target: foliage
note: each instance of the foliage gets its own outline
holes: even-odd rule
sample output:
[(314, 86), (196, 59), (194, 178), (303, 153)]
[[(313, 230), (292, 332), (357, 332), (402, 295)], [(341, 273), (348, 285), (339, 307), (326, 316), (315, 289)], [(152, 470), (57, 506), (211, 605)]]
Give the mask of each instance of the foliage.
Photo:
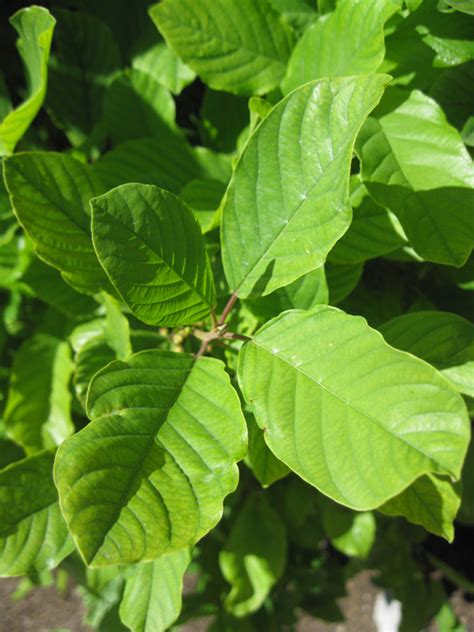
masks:
[(461, 629), (447, 598), (454, 584), (472, 593), (473, 578), (452, 553), (474, 523), (474, 466), (469, 417), (474, 413), (474, 218), (473, 121), (474, 3), (424, 0), (196, 0), (128, 1), (53, 0), (40, 7), (19, 8), (2, 28), (3, 67), (0, 76), (0, 152), (3, 164), (0, 209), (0, 576), (27, 576), (34, 584), (50, 580), (54, 568), (71, 575), (85, 600), (88, 624), (98, 630), (157, 632), (209, 614), (209, 630), (292, 630), (302, 612), (334, 622), (343, 616), (337, 603), (350, 576), (364, 568), (374, 571), (374, 582), (402, 602), (402, 631), (422, 630), (434, 616), (442, 629)]

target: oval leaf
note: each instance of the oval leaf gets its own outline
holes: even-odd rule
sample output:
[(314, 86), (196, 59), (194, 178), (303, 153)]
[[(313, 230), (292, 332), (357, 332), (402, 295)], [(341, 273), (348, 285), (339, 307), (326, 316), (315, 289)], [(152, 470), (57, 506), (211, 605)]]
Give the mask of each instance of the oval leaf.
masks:
[(171, 326), (192, 324), (206, 317), (214, 306), (216, 298), (214, 282), (201, 231), (191, 211), (181, 200), (171, 193), (151, 185), (130, 184), (119, 187), (92, 201), (92, 228), (94, 245), (99, 259), (114, 286), (134, 315), (149, 325)]
[(243, 95), (264, 94), (277, 87), (284, 74), (287, 62), (294, 40), (293, 32), (266, 0), (175, 0), (166, 0), (153, 6), (150, 11), (151, 17), (173, 51), (187, 64), (200, 75), (204, 82), (212, 88)]
[(348, 198), (349, 171), (355, 137), (365, 118), (378, 102), (388, 79), (385, 75), (368, 76), (317, 81), (304, 85), (276, 105), (254, 132), (241, 156), (228, 189), (223, 209), (222, 236), (224, 270), (231, 288), (242, 298), (266, 295), (320, 266), (334, 244), (348, 228), (352, 216)]
[(319, 306), (310, 312), (296, 311), (286, 312), (263, 327), (251, 342), (244, 345), (240, 355), (239, 378), (246, 401), (253, 405), (257, 423), (266, 430), (265, 439), (275, 455), (305, 480), (341, 504), (360, 510), (372, 509), (399, 493), (422, 474), (431, 472), (459, 477), (470, 434), (467, 412), (461, 397), (451, 389), (443, 377), (426, 363), (387, 345), (379, 333), (371, 329), (361, 317), (350, 316), (333, 307)]
[(238, 477), (236, 464), (245, 454), (246, 429), (238, 397), (231, 385), (222, 362), (208, 358), (197, 359), (188, 355), (156, 350), (135, 354), (125, 362), (113, 362), (96, 374), (89, 388), (88, 413), (92, 422), (61, 446), (56, 459), (55, 478), (64, 515), (80, 551), (90, 566), (102, 566), (150, 561), (165, 553), (191, 546), (220, 521), (224, 497), (236, 488)]

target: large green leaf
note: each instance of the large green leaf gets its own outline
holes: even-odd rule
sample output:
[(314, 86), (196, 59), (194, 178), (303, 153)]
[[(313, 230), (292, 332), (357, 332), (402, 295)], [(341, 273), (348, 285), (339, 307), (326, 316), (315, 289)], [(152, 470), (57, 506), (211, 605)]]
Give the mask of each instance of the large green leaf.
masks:
[(214, 282), (199, 225), (189, 208), (172, 193), (151, 185), (129, 184), (123, 185), (92, 201), (92, 227), (94, 244), (99, 259), (114, 286), (135, 315), (144, 322), (151, 325), (171, 326), (194, 323), (207, 316), (215, 304), (216, 296)]
[(186, 142), (178, 137), (170, 136), (164, 140), (150, 138), (132, 140), (122, 143), (116, 148), (104, 154), (92, 167), (92, 171), (103, 183), (107, 190), (125, 183), (136, 182), (147, 184), (154, 184), (178, 194), (186, 183), (203, 175), (202, 170), (191, 149)]
[(460, 491), (462, 486), (458, 483), (453, 485), (449, 479), (430, 475), (425, 475), (418, 479), (399, 495), (391, 499), (378, 509), (389, 516), (403, 516), (412, 523), (421, 525), (427, 530), (446, 539), (450, 542), (454, 539), (454, 530), (453, 523), (461, 503)]
[(59, 508), (57, 492), (53, 482), (52, 471), (54, 456), (51, 452), (45, 451), (12, 464), (0, 472), (0, 576), (17, 576), (53, 568), (74, 549)]
[(265, 440), (275, 455), (305, 480), (333, 499), (351, 508), (362, 510), (375, 508), (400, 492), (421, 475), (427, 473), (447, 474), (453, 478), (459, 477), (470, 434), (467, 412), (462, 399), (432, 367), (417, 358), (388, 346), (378, 332), (369, 328), (364, 319), (348, 315), (333, 307), (318, 306), (311, 311), (288, 311), (266, 325), (241, 350), (238, 374), (245, 399), (253, 408), (257, 422), (265, 431)]
[(375, 518), (372, 512), (353, 512), (327, 499), (323, 496), (319, 496), (318, 501), (319, 508), (322, 516), (322, 524), (326, 535), (330, 540), (332, 545), (338, 550), (348, 556), (353, 557), (366, 558), (369, 554), (375, 539), (376, 529), (376, 523)]
[(76, 289), (89, 293), (95, 293), (108, 284), (106, 276), (97, 259), (92, 243), (90, 232), (89, 201), (94, 196), (101, 193), (100, 187), (86, 165), (65, 154), (49, 152), (29, 152), (15, 155), (4, 160), (4, 174), (6, 183), (16, 215), (33, 242), (38, 256), (50, 265), (60, 270), (64, 279)]
[(52, 57), (50, 65), (50, 81), (46, 103), (56, 122), (65, 130), (72, 143), (78, 144), (84, 141), (100, 121), (102, 114), (104, 94), (107, 86), (120, 67), (120, 54), (109, 27), (94, 16), (86, 13), (63, 10), (57, 10), (58, 25), (55, 41), (55, 53)]
[(326, 79), (306, 84), (278, 103), (257, 128), (243, 151), (228, 189), (223, 210), (222, 227), (223, 260), (225, 273), (231, 289), (244, 298), (267, 294), (287, 284), (324, 263), (327, 253), (347, 229), (352, 218), (348, 197), (349, 171), (354, 141), (361, 125), (380, 98), (388, 78), (382, 74), (349, 78)]
[(358, 149), (362, 162), (362, 176), (369, 191), (376, 201), (396, 214), (416, 252), (426, 260), (460, 267), (468, 258), (474, 243), (474, 170), (471, 159), (458, 132), (448, 124), (440, 107), (432, 99), (418, 91), (413, 91), (407, 99), (404, 92), (392, 90), (387, 96), (386, 102), (376, 118), (370, 118), (363, 127), (358, 140)]
[(178, 134), (175, 124), (175, 103), (169, 91), (153, 77), (149, 74), (138, 70), (131, 70), (119, 74), (108, 88), (105, 94), (104, 105), (104, 122), (114, 142), (118, 143), (138, 138), (157, 137), (163, 142), (163, 137), (169, 137), (171, 133)]
[(286, 532), (284, 524), (263, 494), (255, 493), (249, 495), (234, 522), (228, 539), (219, 555), (219, 565), (226, 580), (231, 584), (232, 588), (225, 601), (225, 607), (236, 616), (244, 616), (259, 609), (268, 595), (272, 587), (282, 574), (286, 564)]
[(41, 107), (46, 93), (48, 72), (48, 61), (52, 37), (56, 21), (45, 8), (34, 6), (19, 10), (9, 20), (19, 35), (17, 45), (24, 64), (27, 83), (27, 89), (25, 99), (20, 105), (7, 113), (0, 124), (0, 155), (11, 154), (17, 143), (25, 133)]
[(474, 325), (458, 315), (446, 312), (423, 311), (405, 314), (397, 317), (384, 324), (379, 328), (386, 341), (394, 347), (413, 354), (432, 364), (439, 369), (458, 391), (474, 398)]
[(183, 576), (190, 561), (190, 555), (188, 550), (181, 550), (164, 556), (153, 562), (136, 566), (131, 576), (127, 578), (124, 594), (120, 607), (120, 616), (123, 622), (134, 632), (162, 632), (168, 629), (179, 615), (181, 608), (183, 580)]
[(150, 15), (172, 50), (203, 79), (206, 84), (215, 89), (245, 95), (264, 94), (277, 87), (284, 74), (287, 62), (294, 40), (294, 35), (291, 29), (266, 0), (241, 0), (237, 3), (232, 0), (165, 0), (151, 7)]
[(237, 487), (238, 471), (235, 462), (245, 455), (246, 429), (238, 398), (220, 361), (209, 358), (196, 359), (189, 355), (155, 350), (135, 354), (125, 362), (113, 362), (96, 374), (89, 388), (88, 413), (92, 422), (60, 447), (56, 460), (55, 477), (63, 513), (80, 550), (89, 565), (100, 566), (151, 561), (163, 554), (190, 546), (216, 525), (222, 514), (223, 498)]
[(376, 72), (383, 60), (385, 50), (384, 41), (384, 22), (401, 7), (401, 0), (341, 0), (337, 5), (336, 10), (325, 18), (321, 18), (308, 29), (298, 42), (291, 56), (282, 86), (285, 94), (307, 82), (318, 78), (363, 75)]
[(38, 334), (26, 340), (16, 353), (12, 369), (7, 402), (4, 414), (4, 420), (9, 435), (28, 452), (56, 446), (75, 431), (70, 414), (71, 399), (69, 385), (73, 367), (69, 345), (64, 341), (46, 334)]

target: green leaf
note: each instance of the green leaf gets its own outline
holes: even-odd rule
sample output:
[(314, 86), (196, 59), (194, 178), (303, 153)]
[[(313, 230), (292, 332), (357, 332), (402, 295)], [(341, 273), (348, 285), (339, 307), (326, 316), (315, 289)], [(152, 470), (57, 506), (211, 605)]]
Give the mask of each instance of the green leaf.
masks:
[(379, 328), (386, 341), (393, 346), (417, 356), (437, 367), (455, 389), (462, 393), (474, 397), (474, 325), (458, 315), (446, 312), (424, 311), (405, 314), (397, 317), (384, 324)]
[(341, 0), (337, 5), (336, 10), (328, 16), (317, 20), (304, 34), (295, 47), (290, 59), (286, 75), (282, 85), (285, 95), (308, 81), (326, 77), (338, 77), (369, 74), (377, 71), (383, 60), (385, 51), (384, 40), (384, 24), (401, 6), (401, 0), (373, 0), (369, 4), (364, 0)]
[(0, 155), (11, 154), (17, 143), (22, 137), (41, 108), (47, 90), (48, 61), (52, 37), (56, 21), (44, 7), (32, 6), (19, 11), (12, 16), (10, 22), (19, 35), (17, 45), (24, 64), (27, 83), (25, 99), (21, 104), (7, 114), (0, 123)]
[(400, 492), (424, 473), (446, 474), (458, 479), (470, 434), (466, 409), (461, 398), (432, 367), (416, 358), (387, 345), (379, 333), (369, 328), (364, 319), (348, 315), (333, 307), (318, 306), (309, 312), (290, 311), (267, 323), (240, 352), (238, 375), (245, 400), (252, 406), (258, 425), (265, 430), (265, 440), (275, 455), (306, 481), (337, 502), (358, 510), (373, 509)]
[(470, 15), (474, 15), (474, 0), (447, 0), (448, 4), (455, 9), (459, 11)]
[(92, 201), (92, 228), (94, 245), (99, 259), (114, 286), (137, 318), (150, 325), (174, 326), (194, 323), (206, 317), (215, 304), (216, 296), (212, 273), (199, 226), (191, 211), (181, 200), (171, 193), (150, 185), (130, 184), (119, 187)]
[(297, 31), (303, 31), (313, 22), (317, 19), (318, 15), (316, 9), (316, 3), (311, 0), (269, 0), (274, 9), (279, 12), (286, 21)]
[(136, 566), (132, 575), (127, 579), (124, 595), (120, 607), (120, 616), (123, 622), (134, 632), (162, 632), (168, 629), (179, 615), (181, 608), (183, 577), (190, 560), (190, 553), (186, 550), (181, 550), (161, 557), (154, 562)]
[(377, 204), (369, 195), (366, 188), (358, 176), (352, 176), (351, 181), (351, 204), (353, 211), (353, 220), (348, 230), (335, 245), (330, 254), (329, 258), (331, 262), (342, 264), (356, 264), (389, 253), (406, 244), (403, 234), (399, 226), (396, 217), (385, 209)]
[(448, 479), (430, 475), (425, 475), (418, 479), (399, 495), (391, 499), (379, 508), (381, 512), (391, 516), (403, 516), (412, 523), (420, 525), (430, 532), (443, 537), (451, 543), (454, 538), (454, 531), (453, 522), (459, 509), (461, 501), (460, 494), (461, 487), (459, 483), (454, 485)]
[(248, 99), (223, 92), (218, 92), (211, 90), (206, 90), (200, 110), (200, 135), (204, 144), (218, 151), (225, 152), (233, 152), (236, 148), (239, 135), (249, 122), (250, 118)]
[(54, 457), (53, 453), (44, 451), (9, 466), (0, 472), (0, 576), (17, 576), (53, 568), (74, 549), (59, 508), (57, 492), (53, 482), (52, 471)]
[(200, 225), (203, 234), (219, 226), (220, 218), (219, 206), (226, 189), (225, 185), (221, 181), (210, 179), (196, 179), (191, 181), (182, 189), (180, 197), (183, 201), (190, 206)]
[(338, 550), (349, 557), (367, 558), (374, 543), (376, 532), (376, 523), (375, 518), (372, 512), (352, 512), (320, 496), (320, 502), (322, 514), (322, 521), (325, 533), (330, 540), (332, 545)]
[(132, 60), (132, 67), (147, 73), (151, 75), (166, 88), (176, 95), (179, 95), (185, 86), (192, 82), (196, 76), (193, 70), (186, 66), (163, 41), (159, 41), (145, 51), (140, 51), (135, 54)]
[(326, 277), (329, 293), (329, 302), (333, 305), (338, 304), (352, 292), (358, 284), (363, 271), (363, 264), (334, 264), (328, 262), (325, 267), (326, 271)]
[(222, 514), (223, 499), (237, 486), (238, 470), (235, 464), (245, 454), (246, 430), (238, 398), (220, 361), (209, 358), (196, 359), (188, 355), (156, 350), (134, 354), (125, 362), (113, 362), (96, 374), (89, 388), (88, 413), (92, 422), (60, 447), (56, 461), (55, 476), (66, 521), (86, 562), (93, 567), (153, 560), (163, 554), (191, 546), (217, 524)]
[(117, 359), (115, 351), (112, 348), (104, 335), (98, 335), (86, 341), (77, 352), (74, 359), (75, 368), (74, 377), (74, 386), (77, 397), (84, 408), (86, 407), (86, 401), (88, 386), (93, 376), (101, 369), (111, 362)]
[(362, 129), (358, 141), (358, 152), (362, 161), (362, 177), (370, 193), (378, 203), (396, 214), (416, 252), (425, 260), (460, 267), (467, 259), (474, 244), (474, 215), (472, 211), (474, 204), (474, 171), (471, 159), (458, 132), (448, 124), (440, 107), (430, 98), (418, 91), (413, 91), (407, 99), (404, 92), (393, 90), (387, 94), (386, 106), (377, 118), (370, 118)]
[(327, 79), (306, 84), (278, 103), (257, 128), (249, 140), (240, 158), (227, 192), (223, 210), (222, 237), (224, 270), (231, 289), (243, 298), (266, 295), (320, 266), (334, 244), (348, 228), (351, 218), (348, 196), (349, 171), (355, 137), (365, 118), (378, 102), (388, 78), (380, 74), (362, 77)]
[(119, 143), (129, 140), (148, 137), (156, 137), (162, 140), (171, 135), (178, 135), (178, 131), (175, 126), (175, 103), (169, 91), (149, 74), (138, 70), (130, 70), (122, 73), (116, 77), (105, 93), (104, 106), (104, 122), (114, 142)]
[(25, 341), (15, 355), (11, 376), (7, 402), (4, 414), (4, 420), (9, 435), (28, 452), (54, 447), (75, 431), (70, 414), (71, 399), (69, 385), (73, 367), (69, 345), (64, 341), (46, 334), (38, 334)]
[(21, 277), (21, 281), (22, 285), (26, 285), (33, 294), (49, 305), (71, 318), (79, 318), (92, 315), (99, 305), (89, 296), (77, 292), (68, 284), (63, 279), (58, 271), (54, 268), (44, 263), (39, 259), (35, 257), (24, 273)]
[(141, 139), (124, 142), (116, 148), (104, 154), (92, 167), (92, 171), (103, 183), (105, 189), (110, 189), (126, 183), (135, 182), (147, 184), (154, 184), (178, 194), (186, 183), (193, 179), (202, 177), (203, 173), (191, 149), (186, 142), (178, 137), (167, 137), (164, 144), (160, 139)]
[(325, 268), (322, 266), (300, 277), (288, 285), (277, 290), (271, 294), (257, 299), (245, 301), (245, 305), (249, 308), (252, 313), (262, 320), (267, 320), (278, 315), (283, 311), (290, 309), (309, 309), (318, 304), (324, 304), (328, 303), (329, 299), (328, 287), (326, 281)]
[(62, 10), (56, 10), (58, 23), (55, 41), (56, 49), (50, 63), (50, 78), (47, 99), (47, 105), (54, 119), (66, 133), (73, 144), (79, 144), (85, 141), (101, 119), (105, 90), (120, 67), (120, 54), (109, 27), (94, 16), (87, 13)]
[(267, 487), (286, 476), (290, 471), (287, 466), (276, 458), (267, 446), (264, 439), (262, 430), (258, 427), (253, 416), (247, 416), (249, 439), (248, 452), (245, 461), (263, 487)]
[(277, 87), (283, 76), (294, 40), (294, 35), (291, 29), (266, 0), (240, 0), (237, 4), (232, 0), (164, 0), (150, 9), (150, 15), (172, 50), (201, 77), (209, 87), (241, 95), (264, 94)]
[(225, 601), (225, 606), (234, 616), (243, 617), (259, 609), (267, 597), (272, 587), (283, 573), (286, 563), (286, 531), (283, 523), (262, 492), (249, 495), (244, 505), (237, 515), (226, 543), (219, 556), (219, 564), (224, 577), (233, 587)]
[(50, 152), (29, 152), (15, 155), (4, 160), (4, 176), (14, 209), (19, 221), (34, 244), (36, 252), (41, 259), (61, 272), (64, 279), (77, 290), (92, 294), (109, 285), (105, 275), (98, 261), (92, 243), (90, 233), (89, 200), (101, 192), (96, 180), (86, 166), (68, 155)]

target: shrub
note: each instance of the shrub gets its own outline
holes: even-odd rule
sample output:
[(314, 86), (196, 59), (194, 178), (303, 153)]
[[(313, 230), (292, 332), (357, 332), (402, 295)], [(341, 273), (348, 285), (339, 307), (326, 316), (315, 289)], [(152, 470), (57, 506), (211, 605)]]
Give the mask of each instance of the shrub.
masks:
[[(211, 614), (210, 630), (292, 630), (302, 612), (333, 621), (341, 616), (336, 601), (344, 593), (346, 580), (362, 568), (375, 570), (375, 581), (403, 603), (403, 630), (421, 630), (435, 614), (443, 630), (460, 629), (447, 599), (453, 584), (473, 590), (453, 550), (455, 516), (462, 536), (474, 521), (473, 466), (468, 453), (474, 384), (473, 267), (474, 207), (472, 160), (473, 2), (414, 0), (276, 0), (164, 0), (160, 2), (54, 2), (19, 10), (10, 20), (24, 68), (24, 79), (10, 43), (0, 90), (0, 141), (4, 180), (0, 194), (1, 375), (0, 576), (26, 576), (41, 584), (57, 566), (73, 575), (88, 603), (88, 621), (94, 628), (154, 632)], [(194, 589), (181, 596), (186, 571), (198, 581)]]

